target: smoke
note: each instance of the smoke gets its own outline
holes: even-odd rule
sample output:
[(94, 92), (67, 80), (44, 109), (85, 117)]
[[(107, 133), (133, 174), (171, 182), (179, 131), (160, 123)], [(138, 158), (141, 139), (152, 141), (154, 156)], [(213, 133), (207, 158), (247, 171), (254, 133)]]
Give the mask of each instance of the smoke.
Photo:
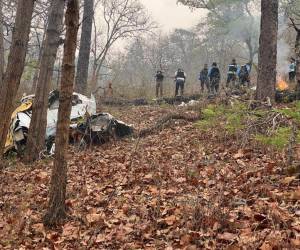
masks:
[(277, 55), (277, 71), (279, 75), (283, 76), (287, 74), (289, 63), (289, 57), (291, 49), (290, 47), (284, 39), (285, 38), (281, 38), (278, 42), (277, 47), (278, 50)]
[(285, 38), (285, 33), (287, 32), (288, 26), (286, 22), (287, 21), (282, 18), (280, 18), (279, 23), (278, 37), (277, 50), (277, 72), (280, 76), (284, 76), (287, 75), (288, 72), (289, 60), (291, 53), (291, 47), (287, 42)]

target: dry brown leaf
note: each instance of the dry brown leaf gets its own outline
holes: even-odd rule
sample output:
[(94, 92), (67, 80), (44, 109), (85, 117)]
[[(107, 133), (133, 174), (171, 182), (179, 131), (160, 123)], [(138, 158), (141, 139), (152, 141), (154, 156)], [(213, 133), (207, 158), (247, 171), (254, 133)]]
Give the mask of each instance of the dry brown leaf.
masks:
[(149, 186), (149, 191), (154, 195), (158, 195), (159, 193), (159, 191), (157, 187), (153, 186), (151, 186), (150, 188)]
[(241, 149), (237, 152), (239, 153), (237, 153), (232, 157), (235, 159), (239, 159), (244, 157), (244, 154), (242, 149)]
[(300, 198), (300, 188), (297, 189), (297, 190), (291, 193), (290, 194), (290, 198), (293, 200), (299, 200)]
[(41, 234), (45, 235), (45, 229), (43, 223), (39, 223), (32, 225), (32, 229), (36, 232), (39, 233), (43, 233)]
[(271, 250), (274, 248), (267, 242), (265, 242), (260, 248), (260, 250)]
[(227, 232), (226, 232), (222, 234), (218, 234), (217, 237), (219, 240), (230, 241), (232, 241), (237, 238), (237, 235)]
[(291, 242), (294, 247), (298, 247), (299, 249), (300, 245), (300, 239), (298, 238), (296, 239), (291, 239)]
[(87, 214), (86, 218), (87, 220), (90, 224), (95, 223), (100, 223), (98, 222), (104, 223), (104, 220), (102, 215), (101, 214), (93, 213), (91, 214)]
[(171, 226), (172, 225), (177, 221), (177, 217), (174, 215), (172, 215), (167, 217), (163, 220), (167, 223), (167, 225)]
[(190, 235), (186, 234), (187, 235), (183, 235), (180, 239), (180, 244), (181, 246), (185, 246), (189, 245), (192, 239), (192, 237)]
[(284, 184), (288, 185), (292, 183), (296, 178), (297, 177), (293, 176), (291, 177), (287, 177), (282, 180), (281, 183)]
[(44, 181), (48, 179), (48, 173), (43, 171), (41, 172), (39, 172), (36, 176), (35, 180), (38, 181)]
[(70, 239), (77, 239), (79, 235), (79, 229), (78, 227), (73, 225), (69, 223), (68, 223), (64, 225), (63, 229), (62, 236), (67, 238)]

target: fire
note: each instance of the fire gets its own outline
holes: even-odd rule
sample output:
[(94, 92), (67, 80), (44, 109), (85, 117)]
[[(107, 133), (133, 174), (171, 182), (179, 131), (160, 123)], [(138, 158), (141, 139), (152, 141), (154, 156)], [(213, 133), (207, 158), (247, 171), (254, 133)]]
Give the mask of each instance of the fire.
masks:
[(277, 84), (277, 89), (281, 91), (287, 90), (289, 87), (288, 83), (281, 78), (283, 77), (279, 77)]

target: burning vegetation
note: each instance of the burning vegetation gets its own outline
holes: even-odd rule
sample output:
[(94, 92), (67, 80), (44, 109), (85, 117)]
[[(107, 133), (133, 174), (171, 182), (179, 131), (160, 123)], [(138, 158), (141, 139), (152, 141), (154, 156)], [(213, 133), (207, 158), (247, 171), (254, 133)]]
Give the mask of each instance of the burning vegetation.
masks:
[(289, 88), (289, 86), (287, 82), (280, 76), (279, 75), (276, 86), (277, 90), (282, 91), (288, 90)]

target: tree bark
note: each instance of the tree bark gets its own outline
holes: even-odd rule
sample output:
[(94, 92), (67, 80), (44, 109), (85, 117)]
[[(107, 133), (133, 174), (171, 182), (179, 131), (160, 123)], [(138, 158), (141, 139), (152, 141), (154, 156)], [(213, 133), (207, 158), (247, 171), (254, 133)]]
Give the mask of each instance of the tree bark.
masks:
[(49, 11), (49, 21), (44, 42), (42, 54), (40, 62), (40, 69), (38, 81), (35, 93), (35, 98), (33, 104), (33, 109), (26, 148), (25, 161), (28, 163), (32, 162), (38, 159), (40, 153), (45, 147), (45, 140), (47, 121), (48, 98), (50, 90), (53, 70), (60, 41), (60, 35), (62, 31), (65, 0), (53, 0), (50, 13)]
[(276, 71), (277, 61), (277, 46), (278, 24), (278, 7), (279, 5), (278, 0), (261, 0), (261, 27), (260, 42), (258, 64), (258, 72), (257, 87), (256, 98), (259, 100), (265, 100), (268, 96), (271, 100), (275, 100)]
[(42, 46), (40, 48), (39, 54), (38, 58), (37, 67), (34, 74), (32, 82), (31, 93), (35, 93), (39, 78), (39, 74), (41, 66), (41, 61), (43, 53), (44, 48), (43, 48), (45, 45), (45, 36), (43, 39)]
[(88, 74), (89, 68), (89, 64), (91, 45), (91, 41), (92, 29), (94, 10), (93, 11), (94, 4), (94, 0), (84, 0), (84, 9), (82, 25), (80, 45), (78, 61), (77, 66), (77, 71), (75, 85), (76, 83), (75, 88), (79, 93), (86, 94), (87, 90)]
[(5, 68), (4, 49), (4, 42), (3, 25), (3, 11), (2, 13), (3, 5), (3, 0), (0, 0), (0, 85), (2, 85), (3, 81), (3, 79)]
[(54, 162), (51, 179), (49, 206), (48, 210), (44, 218), (44, 224), (47, 226), (51, 226), (56, 225), (66, 218), (66, 208), (65, 204), (67, 179), (67, 162), (66, 157), (69, 135), (70, 116), (72, 104), (72, 99), (75, 70), (75, 55), (76, 49), (79, 18), (79, 7), (78, 0), (69, 0), (68, 2), (66, 14), (66, 36), (64, 50), (61, 86), (60, 92), (57, 131), (55, 143), (56, 146), (54, 158)]
[(297, 82), (296, 86), (296, 90), (298, 94), (299, 98), (300, 96), (300, 29), (298, 28), (297, 27), (296, 32), (297, 32), (295, 44), (295, 48), (296, 62), (296, 82)]
[(19, 0), (17, 10), (15, 24), (12, 37), (12, 42), (8, 59), (7, 68), (4, 77), (3, 83), (0, 87), (0, 112), (1, 116), (0, 123), (0, 158), (3, 154), (4, 148), (8, 132), (10, 121), (11, 116), (13, 109), (14, 103), (18, 88), (20, 84), (20, 80), (24, 69), (27, 49), (29, 38), (31, 23), (32, 15), (34, 7), (35, 0)]

